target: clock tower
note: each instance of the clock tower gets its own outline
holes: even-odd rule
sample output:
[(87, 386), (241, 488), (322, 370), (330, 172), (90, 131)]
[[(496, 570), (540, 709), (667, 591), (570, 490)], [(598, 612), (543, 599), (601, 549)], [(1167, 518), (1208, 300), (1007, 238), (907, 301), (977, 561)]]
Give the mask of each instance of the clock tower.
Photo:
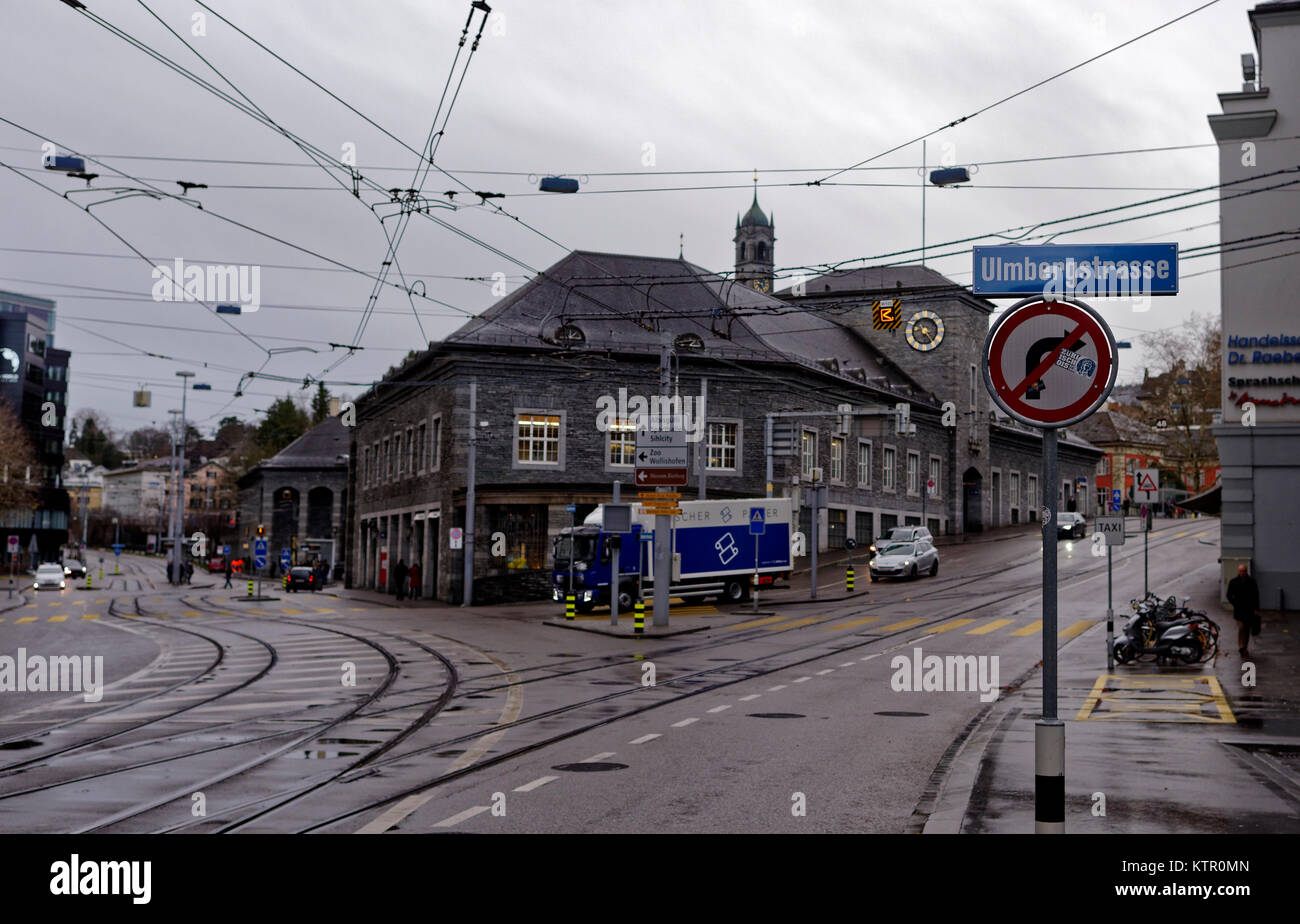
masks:
[(774, 215), (770, 220), (761, 209), (757, 201), (757, 177), (755, 177), (755, 190), (752, 205), (743, 216), (738, 216), (733, 240), (736, 246), (735, 257), (735, 277), (738, 282), (762, 292), (770, 294), (773, 290), (774, 260)]

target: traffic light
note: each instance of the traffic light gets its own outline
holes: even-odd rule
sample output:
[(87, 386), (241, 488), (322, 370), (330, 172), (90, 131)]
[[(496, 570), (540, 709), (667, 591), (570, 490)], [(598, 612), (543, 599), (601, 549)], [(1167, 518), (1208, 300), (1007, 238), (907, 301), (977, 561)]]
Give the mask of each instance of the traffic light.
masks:
[(256, 535), (259, 537), (264, 537), (266, 534), (266, 527), (262, 524), (258, 524), (256, 531)]

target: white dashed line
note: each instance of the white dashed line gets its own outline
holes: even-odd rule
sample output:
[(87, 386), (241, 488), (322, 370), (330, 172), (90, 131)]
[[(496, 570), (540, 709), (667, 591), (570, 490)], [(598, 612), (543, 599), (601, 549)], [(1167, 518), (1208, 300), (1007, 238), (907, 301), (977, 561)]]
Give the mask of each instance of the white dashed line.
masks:
[(831, 668), (816, 672), (818, 676), (822, 676), (834, 672), (835, 668)]
[(659, 733), (651, 733), (642, 736), (629, 742), (629, 744), (636, 745), (643, 744), (661, 736)]
[(753, 694), (738, 698), (740, 702), (747, 702), (761, 697), (762, 694)]
[(475, 806), (441, 821), (432, 826), (436, 828), (444, 828), (451, 827), (459, 823), (489, 810), (491, 806)]
[(867, 661), (877, 657), (881, 654), (879, 653), (874, 653), (865, 656), (859, 660), (863, 661)]
[(580, 761), (579, 763), (591, 763), (603, 761), (615, 755), (615, 752), (602, 752)]
[(792, 681), (794, 683), (800, 683), (805, 682), (812, 679), (811, 676), (806, 676), (797, 678)]
[(706, 710), (710, 713), (719, 713), (731, 708), (732, 708), (730, 704), (725, 704)]
[(927, 639), (934, 637), (935, 633), (931, 633), (906, 642), (905, 644), (915, 644)]
[(687, 726), (700, 720), (696, 717), (691, 717), (673, 724), (672, 727), (678, 728)]
[(846, 668), (854, 665), (858, 662), (846, 662), (838, 666), (841, 668)]
[(787, 685), (779, 685), (768, 688), (768, 692), (776, 692), (785, 689)]
[(514, 789), (514, 792), (530, 792), (557, 779), (557, 776), (544, 776)]

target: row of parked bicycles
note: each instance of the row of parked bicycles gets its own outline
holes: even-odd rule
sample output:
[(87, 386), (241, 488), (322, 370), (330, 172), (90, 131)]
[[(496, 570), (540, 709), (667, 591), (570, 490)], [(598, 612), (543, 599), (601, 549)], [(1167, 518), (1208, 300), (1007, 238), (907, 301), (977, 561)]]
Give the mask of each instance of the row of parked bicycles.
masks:
[(1186, 607), (1187, 597), (1180, 606), (1174, 596), (1163, 599), (1150, 592), (1143, 599), (1130, 601), (1134, 612), (1120, 636), (1113, 641), (1113, 654), (1116, 662), (1121, 664), (1152, 659), (1159, 665), (1178, 663), (1189, 664), (1208, 662), (1217, 655), (1219, 632), (1218, 624), (1203, 612)]

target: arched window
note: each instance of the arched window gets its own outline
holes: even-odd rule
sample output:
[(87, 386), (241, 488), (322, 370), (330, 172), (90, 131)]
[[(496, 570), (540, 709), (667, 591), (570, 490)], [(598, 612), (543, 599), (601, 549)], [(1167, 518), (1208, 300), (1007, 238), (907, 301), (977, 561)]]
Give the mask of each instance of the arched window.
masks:
[(757, 258), (759, 262), (765, 261), (767, 257), (767, 248), (765, 242), (759, 242), (757, 246)]
[(567, 344), (580, 344), (585, 342), (585, 335), (581, 329), (575, 325), (567, 324), (556, 330), (554, 339), (562, 345)]

